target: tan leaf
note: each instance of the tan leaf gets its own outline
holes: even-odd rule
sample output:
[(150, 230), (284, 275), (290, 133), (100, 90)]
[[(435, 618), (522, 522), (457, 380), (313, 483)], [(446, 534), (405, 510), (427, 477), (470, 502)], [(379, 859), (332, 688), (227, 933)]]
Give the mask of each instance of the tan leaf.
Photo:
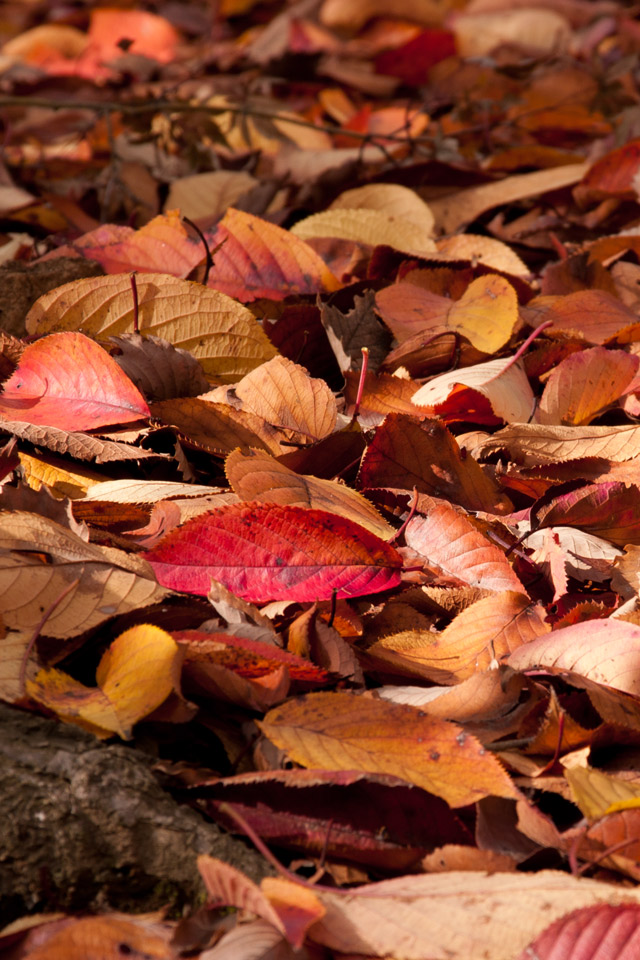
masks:
[[(206, 373), (225, 382), (233, 382), (277, 353), (253, 315), (248, 309), (227, 295), (191, 282), (163, 274), (144, 273), (136, 278), (139, 307), (139, 331), (166, 339), (175, 346), (188, 351), (199, 360)], [(81, 330), (104, 338), (134, 331), (133, 301), (130, 276), (121, 274), (77, 280), (52, 290), (39, 299), (30, 310), (26, 320), (27, 332), (40, 334), (62, 330)]]
[(96, 501), (120, 503), (152, 503), (167, 499), (207, 496), (221, 492), (223, 488), (211, 487), (200, 484), (190, 484), (170, 481), (121, 479), (106, 481), (94, 484), (84, 497), (85, 501)]
[[(63, 638), (75, 636), (103, 622), (113, 616), (160, 601), (171, 592), (158, 585), (151, 566), (142, 558), (119, 550), (86, 543), (69, 530), (52, 521), (34, 514), (18, 511), (0, 513), (0, 604), (7, 627), (35, 629), (44, 613), (53, 608), (42, 629), (43, 635)], [(54, 606), (64, 591), (77, 578), (79, 582), (58, 606)], [(51, 559), (44, 563), (43, 553)]]
[(395, 529), (383, 519), (374, 506), (363, 496), (345, 485), (335, 481), (300, 475), (289, 469), (267, 453), (251, 449), (245, 453), (235, 449), (228, 457), (225, 463), (225, 471), (231, 486), (241, 499), (321, 509), (347, 517), (369, 530), (381, 539), (388, 539), (394, 535)]
[(332, 433), (336, 426), (337, 410), (335, 398), (331, 390), (324, 380), (312, 378), (304, 368), (281, 356), (277, 356), (243, 378), (234, 388), (235, 396), (241, 401), (243, 410), (263, 419), (269, 424), (282, 430), (293, 430), (302, 437), (318, 440)]
[(163, 208), (164, 212), (178, 208), (182, 215), (196, 221), (206, 218), (217, 219), (244, 194), (253, 188), (258, 182), (254, 177), (244, 171), (216, 170), (175, 179), (170, 183), (168, 195)]
[(508, 245), (492, 237), (472, 234), (457, 234), (437, 240), (437, 246), (440, 254), (445, 254), (449, 259), (458, 260), (468, 260), (474, 263), (480, 263), (493, 269), (516, 276), (527, 278), (530, 274), (530, 270), (526, 265)]
[(492, 13), (462, 14), (453, 21), (453, 28), (456, 38), (458, 53), (464, 57), (480, 57), (489, 55), (498, 45), (514, 43), (529, 51), (533, 50), (540, 54), (557, 54), (567, 46), (571, 37), (571, 30), (568, 21), (556, 11), (540, 9), (505, 9)]
[(514, 960), (533, 938), (555, 920), (575, 909), (601, 903), (640, 903), (640, 894), (633, 889), (601, 881), (573, 877), (564, 872), (547, 870), (532, 874), (507, 872), (489, 875), (483, 870), (431, 874), (398, 878), (361, 888), (350, 897), (322, 892), (319, 896), (327, 914), (311, 929), (314, 940), (336, 951), (370, 957), (393, 957), (397, 960), (469, 960), (480, 957), (484, 960)]
[[(387, 17), (390, 7), (382, 0), (324, 0), (320, 13), (321, 23), (334, 30), (346, 29), (350, 31), (358, 31), (368, 20), (378, 17)], [(404, 19), (426, 26), (436, 26), (441, 25), (446, 15), (455, 5), (451, 0), (398, 0), (393, 12), (394, 17), (400, 20)]]
[(484, 472), (473, 458), (463, 454), (456, 440), (441, 422), (433, 419), (419, 421), (404, 414), (390, 414), (377, 430), (363, 457), (357, 482), (361, 489), (383, 487), (405, 490), (415, 489), (419, 492), (447, 498), (469, 510), (484, 510), (497, 513), (511, 512), (512, 506), (499, 489), (497, 483)]
[(417, 256), (425, 256), (435, 251), (436, 247), (430, 232), (417, 225), (402, 218), (389, 215), (378, 210), (364, 209), (330, 209), (297, 222), (291, 229), (291, 233), (304, 240), (325, 237), (329, 237), (347, 240), (372, 246), (387, 245), (401, 252)]
[(579, 182), (590, 167), (590, 163), (586, 162), (510, 176), (497, 182), (464, 189), (431, 202), (430, 207), (435, 217), (437, 226), (445, 233), (455, 233), (460, 227), (473, 221), (481, 214), (497, 206), (507, 205), (517, 200), (535, 196)]
[(533, 424), (521, 422), (507, 426), (479, 444), (478, 452), (483, 455), (506, 450), (512, 459), (526, 466), (537, 466), (542, 463), (557, 463), (589, 457), (596, 457), (607, 460), (621, 461), (632, 460), (640, 455), (640, 427), (635, 425), (607, 426), (557, 426)]
[(329, 210), (362, 209), (376, 210), (393, 219), (401, 218), (418, 227), (427, 235), (433, 235), (434, 219), (428, 206), (414, 191), (398, 184), (386, 183), (374, 183), (342, 192), (330, 205)]

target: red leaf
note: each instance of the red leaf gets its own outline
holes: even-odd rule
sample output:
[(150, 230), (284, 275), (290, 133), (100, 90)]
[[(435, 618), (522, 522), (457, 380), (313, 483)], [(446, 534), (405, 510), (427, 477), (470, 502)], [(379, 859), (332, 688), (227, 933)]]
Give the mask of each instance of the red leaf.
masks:
[(427, 82), (429, 70), (440, 61), (456, 53), (455, 36), (450, 31), (439, 29), (428, 29), (400, 47), (383, 53), (376, 59), (376, 72), (398, 77), (408, 84), (416, 86)]
[(82, 334), (74, 332), (61, 332), (42, 339), (26, 348), (14, 373), (5, 384), (0, 400), (0, 415), (10, 420), (74, 431), (92, 429), (109, 424), (121, 424), (149, 416), (150, 412), (145, 400), (131, 381), (115, 362), (99, 345)]
[(585, 485), (576, 490), (564, 491), (551, 491), (545, 495), (532, 507), (531, 516), (538, 527), (575, 526), (621, 547), (640, 543), (640, 520), (637, 509), (639, 486), (613, 481)]
[(579, 202), (589, 202), (614, 197), (622, 199), (635, 199), (635, 192), (633, 188), (633, 180), (640, 166), (640, 137), (630, 141), (623, 146), (606, 154), (591, 167), (574, 192)]
[(393, 547), (350, 520), (321, 510), (269, 504), (243, 503), (226, 506), (196, 518), (171, 533), (146, 555), (152, 565), (161, 584), (190, 593), (207, 595), (212, 579), (219, 581), (241, 598), (254, 602), (277, 600), (305, 601), (330, 598), (335, 589), (338, 597), (360, 596), (397, 586), (400, 581), (401, 557)]

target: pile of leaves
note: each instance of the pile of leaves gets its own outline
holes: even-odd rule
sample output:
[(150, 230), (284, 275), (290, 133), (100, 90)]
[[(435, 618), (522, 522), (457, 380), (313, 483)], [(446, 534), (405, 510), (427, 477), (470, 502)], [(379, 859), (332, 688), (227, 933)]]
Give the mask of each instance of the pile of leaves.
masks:
[(203, 857), (198, 865), (211, 902), (194, 925), (122, 916), (58, 919), (27, 934), (22, 956), (71, 956), (71, 942), (161, 956), (321, 958), (636, 957), (640, 938), (640, 779), (640, 117), (640, 25), (622, 2), (576, 0), (406, 0), (392, 9), (376, 0), (310, 0), (254, 6), (250, 0), (179, 4), (6, 3), (0, 64), (0, 104), (5, 164), (0, 170), (0, 271), (37, 291), (18, 319), (0, 335), (0, 610), (0, 697), (11, 704), (134, 743), (156, 738), (161, 774), (226, 829), (249, 836), (281, 872), (258, 886), (228, 865)]

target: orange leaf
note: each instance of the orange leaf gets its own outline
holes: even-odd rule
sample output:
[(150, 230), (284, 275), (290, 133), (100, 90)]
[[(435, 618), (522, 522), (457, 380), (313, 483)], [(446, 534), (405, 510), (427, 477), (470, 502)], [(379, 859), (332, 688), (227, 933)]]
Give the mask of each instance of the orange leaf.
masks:
[(174, 59), (175, 50), (179, 40), (178, 33), (165, 18), (144, 10), (136, 9), (120, 9), (99, 8), (91, 11), (91, 19), (88, 34), (91, 45), (102, 62), (122, 57), (123, 53), (122, 41), (127, 40), (130, 44), (126, 51), (134, 55), (147, 57), (162, 63), (167, 63)]
[(544, 623), (544, 607), (531, 604), (526, 595), (510, 591), (487, 597), (467, 607), (440, 634), (429, 631), (406, 631), (383, 638), (367, 650), (368, 654), (383, 660), (388, 659), (395, 669), (401, 669), (405, 662), (409, 673), (440, 683), (453, 683), (472, 677), (477, 671), (489, 669), (522, 645), (550, 631), (550, 626)]
[(107, 273), (112, 274), (133, 271), (164, 273), (185, 278), (203, 258), (202, 246), (198, 242), (190, 240), (186, 229), (182, 222), (178, 211), (171, 211), (167, 214), (156, 216), (136, 232), (132, 227), (105, 224), (74, 241), (73, 247), (85, 257), (99, 262)]
[(131, 422), (150, 415), (149, 409), (141, 394), (111, 357), (97, 344), (82, 334), (69, 332), (51, 335), (30, 345), (26, 348), (14, 373), (5, 384), (0, 400), (0, 415), (7, 419), (69, 430), (93, 429), (104, 425)]
[(270, 711), (259, 725), (264, 733), (296, 762), (313, 769), (355, 770), (396, 776), (445, 799), (452, 807), (463, 806), (490, 795), (516, 798), (519, 793), (499, 762), (484, 750), (476, 739), (466, 734), (458, 725), (427, 716), (415, 708), (343, 693), (315, 693), (288, 702)]
[(224, 244), (216, 253), (214, 266), (209, 276), (208, 285), (244, 302), (260, 298), (279, 300), (294, 294), (314, 294), (339, 290), (340, 284), (319, 256), (304, 241), (275, 225), (250, 214), (230, 208), (215, 230), (207, 238), (211, 248)]

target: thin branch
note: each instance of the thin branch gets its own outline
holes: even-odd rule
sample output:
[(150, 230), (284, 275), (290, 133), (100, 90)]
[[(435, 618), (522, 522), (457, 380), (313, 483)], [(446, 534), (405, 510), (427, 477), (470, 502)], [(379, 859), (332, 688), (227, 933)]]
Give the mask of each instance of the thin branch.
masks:
[(249, 105), (235, 105), (216, 106), (179, 101), (164, 100), (137, 102), (95, 101), (91, 100), (63, 101), (44, 97), (0, 95), (0, 108), (17, 106), (22, 108), (35, 107), (56, 110), (64, 109), (93, 110), (103, 113), (120, 113), (126, 115), (137, 115), (149, 113), (203, 113), (215, 116), (231, 113), (237, 115), (276, 121), (337, 135), (341, 135), (376, 146), (385, 154), (384, 144), (375, 141), (390, 141), (408, 145), (418, 143), (432, 143), (432, 137), (417, 137), (410, 140), (406, 135), (389, 133), (377, 134), (350, 130), (334, 124), (319, 124), (273, 110), (253, 107)]

